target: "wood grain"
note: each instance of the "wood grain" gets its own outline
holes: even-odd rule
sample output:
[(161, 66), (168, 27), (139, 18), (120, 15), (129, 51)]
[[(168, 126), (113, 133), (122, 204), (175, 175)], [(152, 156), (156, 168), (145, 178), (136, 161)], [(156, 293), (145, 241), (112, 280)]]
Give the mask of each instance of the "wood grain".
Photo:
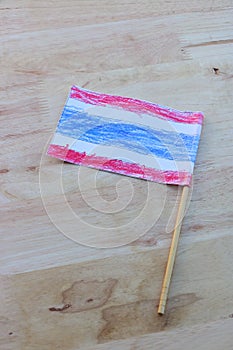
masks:
[[(230, 350), (232, 342), (231, 340), (232, 324), (232, 320), (221, 320), (221, 321), (210, 323), (207, 325), (194, 326), (189, 328), (172, 331), (155, 333), (136, 338), (131, 338), (124, 341), (116, 341), (102, 345), (95, 346), (87, 349), (105, 350), (110, 348), (114, 350), (119, 350), (123, 349), (127, 350), (138, 349), (143, 349), (147, 350), (157, 348), (155, 349), (161, 350), (165, 348), (169, 350), (178, 350), (182, 347), (192, 350), (198, 349), (203, 350), (210, 348), (214, 350), (217, 350), (223, 347)], [(208, 339), (208, 345), (206, 344)]]
[[(73, 350), (82, 348), (103, 349), (181, 349), (232, 348), (232, 254), (233, 244), (232, 231), (233, 219), (232, 206), (233, 178), (232, 165), (233, 157), (232, 146), (233, 6), (232, 0), (214, 1), (106, 1), (56, 1), (3, 0), (0, 4), (1, 28), (0, 74), (1, 162), (0, 204), (1, 208), (0, 286), (0, 348), (6, 350), (52, 349)], [(180, 194), (177, 186), (165, 186), (61, 163), (45, 155), (47, 145), (54, 131), (71, 84), (76, 84), (94, 90), (145, 99), (180, 109), (204, 111), (205, 117), (204, 126), (197, 159), (189, 206), (183, 223), (180, 243), (165, 317), (157, 317), (157, 306)], [(79, 244), (69, 239), (70, 232), (77, 233)]]

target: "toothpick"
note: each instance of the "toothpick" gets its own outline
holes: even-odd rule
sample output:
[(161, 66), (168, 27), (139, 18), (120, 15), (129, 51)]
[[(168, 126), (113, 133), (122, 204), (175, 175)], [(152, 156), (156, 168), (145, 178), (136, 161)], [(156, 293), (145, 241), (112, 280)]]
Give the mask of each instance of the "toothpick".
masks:
[(182, 222), (184, 215), (186, 207), (187, 197), (188, 199), (189, 188), (188, 186), (184, 186), (183, 188), (179, 206), (177, 215), (176, 220), (175, 227), (172, 240), (168, 258), (165, 274), (164, 276), (162, 288), (158, 310), (158, 315), (163, 315), (165, 312), (170, 283), (171, 283), (171, 278), (175, 261), (176, 254), (181, 228)]

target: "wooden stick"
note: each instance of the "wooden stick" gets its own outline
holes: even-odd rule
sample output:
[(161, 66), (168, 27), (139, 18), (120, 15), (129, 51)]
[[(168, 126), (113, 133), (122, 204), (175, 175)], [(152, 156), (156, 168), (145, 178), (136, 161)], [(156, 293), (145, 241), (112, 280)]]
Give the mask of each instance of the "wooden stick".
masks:
[(189, 191), (189, 187), (188, 186), (184, 186), (183, 188), (180, 202), (176, 219), (175, 227), (172, 240), (168, 258), (165, 274), (164, 276), (162, 288), (158, 310), (158, 315), (163, 315), (165, 311), (168, 294), (172, 274), (175, 261), (176, 253), (180, 234), (182, 222), (184, 215)]

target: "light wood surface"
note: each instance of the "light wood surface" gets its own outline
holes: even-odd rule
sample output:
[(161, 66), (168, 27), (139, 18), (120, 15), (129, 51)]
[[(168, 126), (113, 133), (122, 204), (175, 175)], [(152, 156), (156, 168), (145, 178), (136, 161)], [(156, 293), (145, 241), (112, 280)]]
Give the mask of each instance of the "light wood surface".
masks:
[(124, 350), (141, 349), (148, 350), (152, 349), (161, 350), (165, 349), (172, 350), (178, 350), (182, 349), (197, 350), (195, 349), (203, 350), (210, 349), (214, 350), (225, 349), (231, 349), (232, 345), (232, 320), (221, 320), (221, 321), (210, 323), (207, 325), (200, 325), (188, 328), (165, 332), (160, 332), (135, 338), (131, 338), (126, 340), (116, 341), (102, 345), (98, 345), (87, 350), (105, 350), (110, 349), (117, 350), (126, 349)]
[[(119, 0), (22, 1), (1, 0), (0, 5), (1, 31), (1, 77), (0, 81), (1, 117), (1, 178), (0, 315), (0, 348), (6, 350), (47, 350), (51, 349), (74, 350), (82, 348), (105, 349), (182, 349), (232, 349), (233, 275), (232, 252), (233, 248), (232, 225), (233, 159), (232, 136), (233, 60), (233, 0), (181, 1), (127, 1)], [(183, 224), (175, 267), (165, 317), (157, 316), (157, 306), (176, 214), (181, 192), (178, 187), (161, 185), (78, 167), (45, 156), (46, 147), (54, 131), (71, 84), (109, 93), (120, 94), (148, 100), (180, 109), (201, 110), (206, 115), (187, 212)], [(78, 244), (67, 237), (73, 232), (77, 233)]]

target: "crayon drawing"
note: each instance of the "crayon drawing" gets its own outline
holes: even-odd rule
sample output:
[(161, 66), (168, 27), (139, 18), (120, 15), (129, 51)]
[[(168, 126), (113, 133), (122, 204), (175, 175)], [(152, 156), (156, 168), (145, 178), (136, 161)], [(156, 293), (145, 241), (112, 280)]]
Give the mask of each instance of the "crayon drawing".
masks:
[(90, 91), (73, 86), (71, 90), (60, 119), (53, 139), (48, 149), (48, 155), (73, 163), (103, 170), (140, 178), (161, 183), (181, 185), (189, 185), (191, 180), (200, 137), (203, 116), (202, 112), (183, 112), (148, 102), (131, 98), (102, 94)]

